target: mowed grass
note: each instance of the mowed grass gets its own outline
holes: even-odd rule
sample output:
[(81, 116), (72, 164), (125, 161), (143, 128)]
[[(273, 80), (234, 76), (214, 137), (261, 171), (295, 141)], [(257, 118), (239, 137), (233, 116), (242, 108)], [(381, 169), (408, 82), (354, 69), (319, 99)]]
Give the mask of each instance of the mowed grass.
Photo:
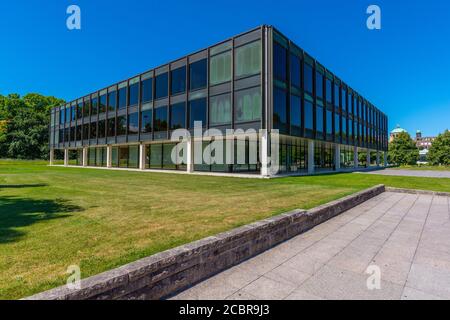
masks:
[(64, 284), (68, 275), (66, 271), (69, 265), (79, 265), (84, 278), (158, 252), (296, 208), (307, 209), (379, 183), (397, 187), (450, 191), (450, 179), (440, 179), (353, 174), (341, 174), (273, 179), (246, 179), (173, 174), (56, 167), (49, 167), (43, 162), (10, 161), (0, 160), (0, 299), (11, 299), (23, 297)]

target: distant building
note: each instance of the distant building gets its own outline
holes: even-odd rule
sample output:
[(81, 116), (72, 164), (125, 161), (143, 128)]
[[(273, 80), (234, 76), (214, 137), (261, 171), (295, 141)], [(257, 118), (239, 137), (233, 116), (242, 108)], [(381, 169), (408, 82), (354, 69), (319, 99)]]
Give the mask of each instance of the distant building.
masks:
[(394, 139), (395, 138), (401, 133), (406, 132), (407, 134), (407, 131), (405, 129), (401, 128), (399, 124), (397, 124), (396, 128), (391, 131), (390, 134), (389, 142), (392, 142)]
[(431, 146), (436, 137), (422, 137), (422, 134), (420, 130), (417, 130), (415, 139), (416, 145), (419, 149), (424, 149), (428, 150)]

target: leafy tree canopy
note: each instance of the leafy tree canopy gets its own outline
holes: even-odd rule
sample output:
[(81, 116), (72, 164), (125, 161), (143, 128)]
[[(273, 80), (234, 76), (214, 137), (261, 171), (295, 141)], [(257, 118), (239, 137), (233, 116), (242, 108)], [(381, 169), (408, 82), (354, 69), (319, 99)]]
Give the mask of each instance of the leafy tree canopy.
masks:
[(17, 94), (10, 94), (6, 96), (0, 96), (0, 158), (6, 157), (10, 158), (29, 159), (46, 159), (48, 155), (49, 127), (50, 121), (50, 110), (55, 107), (64, 103), (64, 101), (54, 97), (31, 93), (22, 97)]
[(419, 158), (419, 151), (414, 142), (411, 138), (409, 134), (405, 132), (401, 132), (403, 133), (398, 134), (390, 144), (389, 142), (389, 150), (388, 152), (389, 162), (394, 164), (401, 165), (415, 165)]
[(450, 131), (447, 130), (443, 133), (438, 135), (439, 136), (434, 140), (427, 156), (429, 162), (434, 165), (450, 165)]

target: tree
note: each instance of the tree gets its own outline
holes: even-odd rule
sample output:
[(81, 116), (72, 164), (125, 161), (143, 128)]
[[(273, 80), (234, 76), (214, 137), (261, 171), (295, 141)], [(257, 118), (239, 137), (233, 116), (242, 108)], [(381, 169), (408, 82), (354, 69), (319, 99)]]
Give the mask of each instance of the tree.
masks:
[(389, 158), (389, 162), (394, 164), (401, 165), (408, 165), (406, 164), (412, 165), (416, 164), (419, 158), (419, 151), (416, 145), (408, 133), (402, 132), (395, 137), (393, 141), (389, 145), (389, 149), (388, 154)]
[(429, 150), (427, 157), (429, 162), (434, 165), (450, 165), (450, 131), (447, 130), (443, 132), (445, 133), (439, 134), (433, 142)]
[(0, 95), (0, 157), (4, 157), (26, 159), (46, 159), (48, 155), (49, 129), (50, 121), (50, 112), (52, 108), (64, 103), (63, 100), (52, 97), (47, 97), (37, 94), (28, 94), (22, 97), (17, 94), (11, 94), (5, 97)]

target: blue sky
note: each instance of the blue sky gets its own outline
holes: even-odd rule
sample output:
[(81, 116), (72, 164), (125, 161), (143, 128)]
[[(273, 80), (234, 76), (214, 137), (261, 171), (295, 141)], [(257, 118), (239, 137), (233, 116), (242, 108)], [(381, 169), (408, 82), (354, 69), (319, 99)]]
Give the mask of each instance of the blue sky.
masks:
[[(450, 2), (442, 0), (374, 0), (370, 1), (360, 0), (333, 1), (329, 0), (260, 1), (162, 1), (46, 0), (17, 0), (0, 2), (0, 94), (37, 92), (71, 100), (113, 83), (262, 24), (272, 24), (375, 104), (388, 115), (391, 130), (398, 123), (411, 133), (420, 128), (425, 135), (433, 135), (450, 127)], [(366, 28), (366, 8), (371, 4), (380, 5), (382, 12), (382, 30), (372, 32)], [(66, 27), (66, 9), (71, 3), (81, 7), (82, 30), (69, 31)]]

